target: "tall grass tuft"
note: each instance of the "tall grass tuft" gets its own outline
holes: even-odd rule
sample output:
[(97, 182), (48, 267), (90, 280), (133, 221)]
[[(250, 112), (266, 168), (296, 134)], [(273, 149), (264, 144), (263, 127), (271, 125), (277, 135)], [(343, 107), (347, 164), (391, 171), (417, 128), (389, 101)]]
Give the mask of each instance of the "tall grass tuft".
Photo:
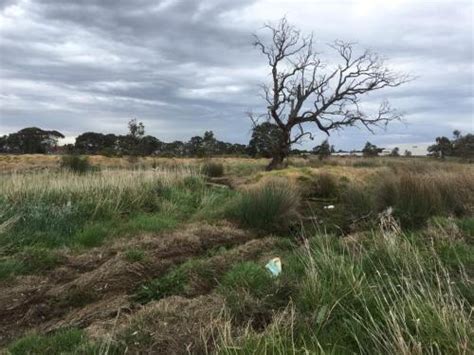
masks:
[(210, 161), (206, 161), (202, 166), (201, 170), (204, 175), (208, 177), (222, 177), (224, 174), (224, 166), (222, 163)]
[(336, 179), (334, 175), (327, 173), (321, 173), (316, 175), (312, 180), (310, 193), (316, 197), (323, 198), (333, 198), (337, 197), (339, 192), (338, 189), (338, 184)]
[(228, 213), (231, 217), (237, 220), (244, 226), (270, 232), (285, 232), (298, 216), (298, 209), (300, 202), (300, 197), (298, 191), (291, 187), (286, 180), (272, 179), (264, 182), (257, 186), (248, 189), (242, 192), (231, 206)]
[(463, 173), (436, 172), (431, 174), (423, 173), (407, 173), (405, 172), (398, 175), (383, 175), (376, 184), (375, 193), (375, 198), (378, 209), (380, 210), (390, 206), (395, 207), (395, 213), (405, 227), (418, 227), (424, 224), (431, 216), (440, 215), (452, 215), (461, 216), (471, 211), (474, 205), (474, 182), (471, 177)]

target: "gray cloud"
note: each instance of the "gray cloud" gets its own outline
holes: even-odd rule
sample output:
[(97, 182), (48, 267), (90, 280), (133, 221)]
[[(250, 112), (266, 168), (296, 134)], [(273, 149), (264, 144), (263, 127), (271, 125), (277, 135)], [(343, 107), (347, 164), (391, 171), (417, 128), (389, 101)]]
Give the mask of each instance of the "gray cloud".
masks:
[(216, 0), (136, 0), (61, 0), (0, 0), (0, 135), (31, 125), (61, 130), (68, 135), (76, 135), (86, 130), (124, 132), (129, 119), (134, 116), (145, 122), (148, 132), (164, 140), (184, 139), (212, 128), (221, 139), (243, 142), (248, 140), (250, 125), (244, 112), (248, 110), (261, 111), (265, 107), (259, 97), (258, 84), (268, 79), (264, 60), (251, 46), (251, 33), (259, 29), (264, 22), (275, 21), (283, 15), (305, 31), (315, 31), (319, 50), (330, 62), (333, 57), (325, 44), (337, 38), (358, 41), (361, 47), (369, 47), (387, 57), (394, 68), (417, 75), (416, 80), (402, 87), (366, 98), (370, 105), (386, 97), (405, 114), (405, 123), (395, 124), (373, 136), (364, 130), (352, 129), (335, 134), (331, 139), (339, 148), (360, 147), (367, 139), (382, 144), (429, 142), (437, 135), (449, 135), (452, 130), (473, 131), (473, 87), (472, 4), (467, 1), (415, 1), (399, 0), (388, 3), (380, 1), (292, 1), (250, 0), (238, 1)]

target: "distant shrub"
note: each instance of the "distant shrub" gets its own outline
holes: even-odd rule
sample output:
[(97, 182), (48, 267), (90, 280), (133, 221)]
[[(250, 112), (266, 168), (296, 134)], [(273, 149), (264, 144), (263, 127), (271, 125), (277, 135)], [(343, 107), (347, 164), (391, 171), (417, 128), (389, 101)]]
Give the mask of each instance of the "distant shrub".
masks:
[(67, 156), (62, 156), (60, 166), (63, 168), (67, 169), (76, 173), (84, 173), (90, 170), (91, 168), (88, 157), (87, 156), (73, 155), (65, 155)]
[(224, 167), (222, 163), (212, 162), (214, 161), (209, 161), (204, 163), (201, 169), (203, 174), (209, 177), (220, 177), (224, 175)]
[(298, 209), (300, 202), (300, 197), (298, 192), (293, 188), (289, 186), (288, 182), (281, 180), (269, 180), (258, 186), (249, 189), (245, 191), (240, 195), (232, 206), (229, 212), (231, 216), (237, 219), (242, 225), (270, 232), (285, 232), (298, 215)]
[(312, 181), (311, 188), (311, 194), (317, 197), (326, 198), (336, 197), (338, 194), (338, 184), (336, 179), (333, 175), (326, 173), (322, 173), (314, 177)]

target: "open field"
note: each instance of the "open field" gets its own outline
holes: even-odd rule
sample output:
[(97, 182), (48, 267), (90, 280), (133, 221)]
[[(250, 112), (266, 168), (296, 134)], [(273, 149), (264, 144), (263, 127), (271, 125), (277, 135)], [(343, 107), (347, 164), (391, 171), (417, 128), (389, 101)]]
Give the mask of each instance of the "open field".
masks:
[[(60, 157), (39, 155), (0, 156), (0, 352), (15, 354), (44, 353), (106, 354), (143, 353), (304, 354), (308, 353), (473, 354), (474, 250), (474, 165), (451, 161), (439, 161), (421, 158), (333, 158), (326, 160), (294, 158), (286, 169), (265, 172), (267, 161), (242, 158), (191, 159), (90, 157), (91, 169), (81, 174), (60, 167)], [(282, 273), (274, 278), (264, 266), (275, 256), (282, 260)]]

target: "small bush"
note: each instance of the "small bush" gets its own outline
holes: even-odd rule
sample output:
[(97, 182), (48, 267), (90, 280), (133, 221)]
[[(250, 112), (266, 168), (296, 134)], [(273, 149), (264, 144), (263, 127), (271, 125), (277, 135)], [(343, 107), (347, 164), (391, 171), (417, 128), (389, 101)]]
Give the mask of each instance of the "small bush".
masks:
[(287, 231), (292, 222), (298, 217), (298, 209), (300, 202), (300, 197), (297, 191), (289, 186), (288, 182), (281, 180), (269, 180), (258, 186), (251, 188), (243, 192), (236, 200), (229, 211), (230, 216), (236, 219), (244, 226), (277, 233)]
[(209, 161), (204, 163), (201, 169), (202, 173), (207, 176), (210, 177), (222, 177), (224, 174), (224, 167), (222, 163), (212, 162), (214, 161)]
[(388, 207), (394, 207), (397, 202), (399, 194), (399, 181), (398, 177), (391, 175), (382, 175), (376, 184), (374, 195), (375, 204), (378, 211), (382, 211)]
[(82, 174), (87, 172), (87, 171), (91, 170), (91, 166), (89, 162), (89, 158), (87, 156), (71, 155), (66, 155), (61, 158), (61, 161), (60, 166), (65, 169), (67, 169), (76, 173)]

